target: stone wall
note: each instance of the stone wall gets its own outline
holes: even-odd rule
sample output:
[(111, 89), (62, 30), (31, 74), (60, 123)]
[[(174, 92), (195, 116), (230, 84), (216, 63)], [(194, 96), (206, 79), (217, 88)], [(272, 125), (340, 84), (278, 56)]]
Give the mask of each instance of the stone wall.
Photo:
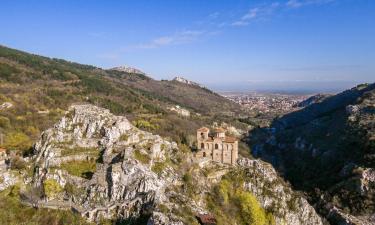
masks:
[(197, 131), (197, 143), (198, 151), (195, 156), (197, 158), (208, 158), (214, 161), (234, 165), (238, 158), (238, 141), (230, 142), (225, 142), (225, 134), (218, 135), (213, 138), (209, 137), (209, 131), (208, 129), (205, 131)]

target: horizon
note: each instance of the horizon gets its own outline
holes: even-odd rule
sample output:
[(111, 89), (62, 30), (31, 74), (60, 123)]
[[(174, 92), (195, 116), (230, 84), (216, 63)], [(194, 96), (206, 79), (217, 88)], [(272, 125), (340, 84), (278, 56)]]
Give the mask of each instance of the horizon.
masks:
[(247, 1), (239, 0), (234, 2), (192, 1), (187, 2), (167, 1), (161, 3), (140, 1), (136, 2), (95, 2), (88, 4), (83, 1), (68, 2), (40, 1), (3, 1), (3, 12), (0, 16), (3, 30), (0, 39), (0, 44), (31, 53), (104, 68), (126, 65), (140, 69), (156, 80), (171, 79), (178, 76), (200, 83), (216, 91), (314, 92), (323, 92), (336, 93), (362, 83), (374, 83), (375, 29), (371, 21), (375, 21), (375, 16), (372, 12), (375, 8), (375, 2), (366, 0), (357, 1), (351, 0), (296, 0), (274, 1)]

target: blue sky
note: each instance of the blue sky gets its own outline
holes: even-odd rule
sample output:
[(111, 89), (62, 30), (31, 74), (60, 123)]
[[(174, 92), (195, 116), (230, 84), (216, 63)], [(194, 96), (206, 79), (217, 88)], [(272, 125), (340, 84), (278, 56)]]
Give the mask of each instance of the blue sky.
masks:
[(196, 0), (184, 1), (180, 0), (94, 1), (83, 0), (67, 1), (15, 1), (2, 0), (0, 6), (0, 44), (46, 56), (55, 57), (106, 68), (122, 65), (129, 65), (139, 68), (157, 79), (170, 79), (177, 75), (205, 84), (217, 90), (280, 90), (309, 89), (319, 91), (335, 91), (350, 87), (358, 83), (375, 81), (375, 0), (277, 0), (273, 1), (237, 0)]

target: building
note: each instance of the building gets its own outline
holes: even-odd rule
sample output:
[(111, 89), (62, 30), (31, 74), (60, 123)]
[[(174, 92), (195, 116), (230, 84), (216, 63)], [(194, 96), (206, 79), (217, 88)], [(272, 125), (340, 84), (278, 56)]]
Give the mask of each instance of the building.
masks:
[(208, 158), (216, 162), (219, 162), (227, 164), (235, 165), (238, 158), (238, 140), (234, 137), (226, 136), (224, 128), (215, 128), (214, 133), (210, 133), (210, 131), (207, 127), (203, 127), (197, 130), (197, 145), (198, 151), (196, 154), (196, 158)]

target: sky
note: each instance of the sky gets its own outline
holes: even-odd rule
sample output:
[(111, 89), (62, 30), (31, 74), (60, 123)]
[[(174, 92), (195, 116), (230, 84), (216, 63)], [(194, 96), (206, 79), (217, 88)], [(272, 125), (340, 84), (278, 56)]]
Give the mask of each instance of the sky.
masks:
[(122, 1), (68, 0), (64, 1), (42, 0), (2, 0), (0, 4), (0, 44), (33, 53), (106, 68), (127, 65), (141, 69), (155, 79), (171, 79), (177, 75), (201, 83), (217, 91), (287, 90), (296, 91), (336, 92), (364, 82), (375, 82), (375, 0), (280, 0), (268, 1), (246, 0), (152, 0)]

